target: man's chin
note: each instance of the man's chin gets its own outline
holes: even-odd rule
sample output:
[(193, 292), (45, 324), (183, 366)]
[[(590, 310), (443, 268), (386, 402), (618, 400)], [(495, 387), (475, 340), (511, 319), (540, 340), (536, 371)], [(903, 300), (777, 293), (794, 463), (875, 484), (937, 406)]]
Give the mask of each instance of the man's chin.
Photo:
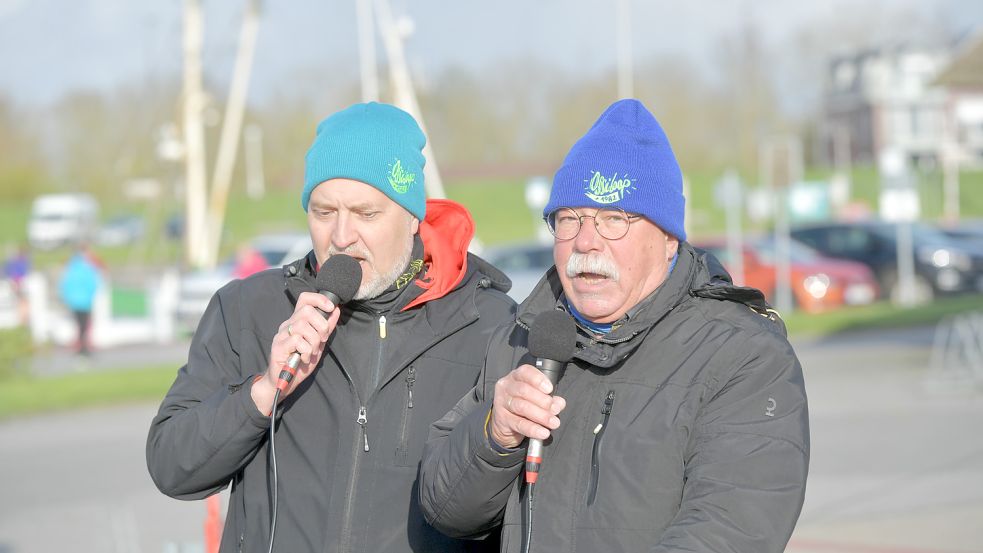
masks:
[(567, 299), (577, 311), (585, 318), (593, 322), (607, 322), (607, 319), (611, 319), (613, 313), (615, 309), (612, 305), (610, 294), (578, 293), (576, 291), (567, 295)]
[(366, 265), (363, 263), (363, 280), (353, 299), (360, 301), (372, 299), (378, 296), (384, 291), (387, 286), (382, 285), (377, 275), (366, 271)]

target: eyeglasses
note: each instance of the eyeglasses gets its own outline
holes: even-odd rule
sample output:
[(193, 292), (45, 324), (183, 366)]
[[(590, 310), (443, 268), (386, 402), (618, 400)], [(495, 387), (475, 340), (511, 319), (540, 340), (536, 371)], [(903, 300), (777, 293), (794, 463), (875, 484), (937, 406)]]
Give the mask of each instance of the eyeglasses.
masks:
[(544, 219), (551, 233), (559, 240), (567, 240), (572, 239), (579, 235), (584, 218), (593, 218), (595, 228), (601, 237), (611, 240), (616, 240), (625, 236), (629, 229), (631, 221), (643, 217), (639, 215), (630, 215), (619, 208), (600, 208), (592, 215), (578, 215), (572, 208), (560, 207), (548, 214)]

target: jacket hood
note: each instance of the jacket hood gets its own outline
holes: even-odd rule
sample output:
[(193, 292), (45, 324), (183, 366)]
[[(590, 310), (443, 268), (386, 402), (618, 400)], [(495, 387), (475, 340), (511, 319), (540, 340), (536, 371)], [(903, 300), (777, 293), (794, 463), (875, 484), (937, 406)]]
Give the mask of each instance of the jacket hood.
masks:
[[(708, 252), (693, 248), (704, 269), (705, 278), (701, 279), (702, 283), (691, 290), (690, 294), (697, 297), (734, 301), (743, 303), (753, 310), (770, 318), (774, 321), (780, 321), (776, 313), (767, 302), (764, 293), (755, 288), (734, 285), (732, 278), (717, 258)], [(782, 332), (785, 332), (784, 324), (781, 324)]]
[(469, 212), (462, 204), (446, 199), (429, 199), (427, 203), (425, 220), (420, 222), (419, 233), (424, 245), (424, 262), (426, 269), (415, 284), (425, 291), (404, 307), (403, 311), (444, 296), (462, 283), (470, 272), (477, 270), (489, 277), (490, 285), (506, 292), (511, 286), (509, 279), (500, 271), (478, 257), (468, 253), (468, 247), (474, 235), (475, 224)]

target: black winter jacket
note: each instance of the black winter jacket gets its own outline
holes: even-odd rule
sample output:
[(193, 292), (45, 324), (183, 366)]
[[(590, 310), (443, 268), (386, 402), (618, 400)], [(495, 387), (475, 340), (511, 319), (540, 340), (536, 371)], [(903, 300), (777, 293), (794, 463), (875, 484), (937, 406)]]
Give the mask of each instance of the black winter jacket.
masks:
[[(660, 288), (630, 312), (629, 322), (596, 340), (581, 329), (575, 359), (569, 363), (556, 391), (568, 404), (560, 416), (562, 424), (546, 443), (541, 471), (535, 489), (531, 552), (781, 552), (790, 536), (803, 502), (809, 454), (807, 403), (800, 364), (785, 337), (783, 324), (767, 308), (759, 291), (732, 286), (717, 261), (682, 242), (677, 265)], [(520, 308), (518, 322), (496, 331), (480, 383), (432, 428), (422, 463), (420, 489), (422, 507), (431, 524), (452, 536), (479, 536), (502, 525), (501, 552), (518, 552), (524, 539), (526, 490), (521, 477), (524, 449), (512, 454), (498, 454), (489, 444), (485, 428), (496, 381), (519, 364), (531, 362), (526, 347), (528, 326), (539, 312), (559, 308), (562, 291), (553, 268)]]
[[(482, 550), (487, 544), (451, 540), (428, 525), (420, 512), (415, 492), (419, 461), (430, 424), (445, 413), (476, 381), (492, 329), (514, 318), (515, 304), (505, 294), (508, 278), (479, 258), (469, 255), (464, 279), (445, 295), (388, 317), (404, 331), (398, 351), (386, 353), (394, 362), (382, 367), (380, 383), (364, 398), (358, 380), (368, 372), (347, 362), (367, 358), (365, 336), (355, 341), (337, 329), (330, 339), (318, 370), (281, 403), (276, 438), (279, 479), (279, 505), (275, 551), (286, 552), (401, 552)], [(294, 309), (285, 292), (284, 271), (276, 268), (223, 287), (212, 300), (193, 339), (187, 365), (183, 366), (152, 424), (147, 443), (148, 466), (155, 483), (164, 493), (179, 499), (200, 499), (232, 485), (221, 551), (267, 551), (270, 520), (270, 485), (267, 438), (269, 419), (257, 410), (249, 395), (253, 377), (265, 369), (273, 336)], [(350, 306), (345, 306), (339, 329), (344, 325)], [(382, 352), (383, 343), (378, 334), (373, 338)]]

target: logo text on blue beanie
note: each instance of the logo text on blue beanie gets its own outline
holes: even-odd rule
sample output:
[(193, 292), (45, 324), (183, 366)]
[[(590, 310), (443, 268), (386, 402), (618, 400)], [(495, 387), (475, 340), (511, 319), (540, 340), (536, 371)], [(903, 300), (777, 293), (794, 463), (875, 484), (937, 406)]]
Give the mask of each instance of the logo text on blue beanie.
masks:
[(618, 202), (622, 200), (626, 194), (630, 194), (632, 189), (636, 188), (634, 185), (635, 180), (629, 178), (627, 174), (619, 178), (619, 174), (616, 172), (610, 177), (605, 177), (600, 171), (591, 171), (592, 175), (590, 179), (585, 179), (586, 185), (584, 195), (598, 204), (610, 204)]

